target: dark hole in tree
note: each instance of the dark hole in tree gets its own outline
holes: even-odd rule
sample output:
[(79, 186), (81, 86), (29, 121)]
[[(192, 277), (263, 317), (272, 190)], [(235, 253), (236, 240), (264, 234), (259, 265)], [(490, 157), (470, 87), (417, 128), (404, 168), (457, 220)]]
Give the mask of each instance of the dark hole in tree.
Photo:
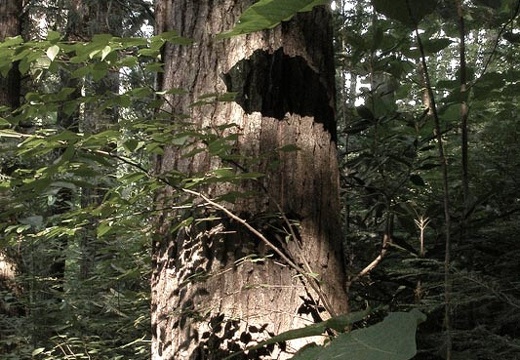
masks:
[(322, 124), (331, 135), (333, 140), (337, 139), (334, 121), (334, 111), (330, 104), (331, 100), (326, 88), (321, 81), (319, 75), (311, 68), (303, 57), (298, 56), (292, 57), (284, 54), (282, 47), (271, 54), (263, 50), (256, 50), (250, 58), (240, 60), (226, 73), (221, 75), (227, 87), (227, 92), (237, 92), (235, 100), (243, 109), (246, 113), (259, 112), (264, 116), (282, 120), (287, 113), (314, 117), (315, 121)]

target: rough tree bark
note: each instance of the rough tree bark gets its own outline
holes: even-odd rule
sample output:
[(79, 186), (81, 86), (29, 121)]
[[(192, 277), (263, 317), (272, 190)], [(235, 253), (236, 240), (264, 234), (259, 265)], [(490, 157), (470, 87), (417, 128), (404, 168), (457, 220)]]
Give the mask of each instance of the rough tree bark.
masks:
[[(180, 88), (190, 91), (187, 95), (170, 96), (164, 109), (177, 122), (176, 114), (187, 114), (192, 125), (205, 129), (235, 123), (227, 132), (236, 131), (238, 135), (233, 151), (242, 160), (223, 162), (206, 151), (185, 158), (176, 147), (166, 147), (156, 164), (158, 174), (165, 176), (174, 170), (192, 174), (203, 174), (219, 167), (234, 167), (237, 172), (256, 171), (266, 175), (258, 181), (246, 181), (240, 185), (214, 185), (203, 188), (204, 193), (214, 198), (228, 191), (256, 191), (257, 196), (240, 199), (227, 207), (264, 233), (288, 258), (318, 278), (319, 282), (301, 274), (238, 223), (219, 212), (220, 219), (171, 231), (183, 214), (165, 211), (160, 218), (153, 244), (152, 304), (152, 359), (221, 359), (232, 352), (286, 330), (295, 328), (347, 311), (340, 228), (339, 223), (338, 171), (336, 162), (334, 105), (334, 75), (331, 33), (328, 10), (318, 7), (311, 13), (302, 14), (272, 30), (226, 40), (217, 40), (213, 35), (230, 28), (252, 1), (234, 0), (197, 1), (189, 0), (158, 0), (156, 4), (157, 32), (175, 30), (181, 35), (195, 40), (195, 45), (185, 46), (166, 45), (163, 51), (164, 72), (157, 81), (161, 90)], [(286, 358), (307, 343), (308, 338), (245, 354), (241, 358)], [(236, 101), (190, 106), (203, 94), (237, 92)], [(278, 204), (288, 219), (299, 222), (293, 229), (297, 236), (286, 241), (287, 224), (280, 216), (268, 217), (278, 212)], [(172, 187), (158, 195), (158, 206), (172, 205), (179, 195)], [(290, 152), (279, 151), (282, 146), (295, 144), (301, 150)]]
[[(14, 37), (21, 34), (21, 24), (20, 17), (22, 13), (22, 0), (0, 0), (0, 41), (4, 41), (8, 37)], [(5, 78), (0, 75), (0, 105), (7, 106), (15, 110), (20, 104), (20, 75), (16, 62)]]

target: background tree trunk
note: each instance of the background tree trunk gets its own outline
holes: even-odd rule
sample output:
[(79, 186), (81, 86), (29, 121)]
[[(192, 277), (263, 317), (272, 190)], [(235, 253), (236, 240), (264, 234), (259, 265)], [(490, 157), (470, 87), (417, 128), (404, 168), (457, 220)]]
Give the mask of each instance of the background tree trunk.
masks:
[[(20, 269), (19, 265), (20, 261), (19, 252), (4, 246), (0, 251), (0, 353), (7, 353), (12, 350), (16, 349), (18, 344), (14, 343), (10, 344), (2, 341), (11, 337), (16, 334), (17, 328), (17, 318), (25, 315), (25, 310), (20, 301), (23, 290), (17, 280)], [(0, 41), (4, 41), (7, 37), (14, 37), (20, 35), (21, 31), (21, 23), (20, 18), (22, 10), (22, 4), (20, 0), (0, 0)], [(20, 74), (16, 63), (15, 62), (5, 78), (0, 73), (0, 108), (6, 107), (0, 111), (0, 117), (4, 109), (7, 113), (17, 109), (20, 104)], [(13, 171), (12, 164), (2, 163), (0, 169), (0, 177)], [(8, 192), (3, 191), (0, 196), (4, 197), (9, 197)]]
[[(165, 70), (158, 82), (160, 90), (179, 88), (190, 90), (188, 95), (170, 97), (164, 110), (175, 115), (187, 114), (192, 124), (200, 129), (235, 123), (238, 127), (226, 129), (225, 135), (236, 130), (238, 135), (233, 152), (244, 156), (239, 165), (233, 161), (224, 163), (207, 152), (184, 158), (175, 147), (167, 147), (157, 162), (158, 173), (164, 175), (173, 170), (194, 174), (205, 173), (213, 169), (235, 165), (236, 171), (258, 171), (267, 175), (258, 181), (249, 181), (235, 187), (220, 185), (207, 186), (202, 191), (212, 198), (229, 191), (256, 191), (257, 196), (226, 205), (261, 231), (295, 263), (318, 276), (321, 282), (312, 288), (308, 279), (300, 274), (238, 224), (220, 214), (220, 220), (208, 221), (201, 225), (185, 227), (175, 233), (170, 229), (185, 215), (166, 211), (161, 218), (153, 246), (152, 309), (152, 359), (221, 359), (231, 352), (278, 333), (347, 311), (339, 217), (338, 180), (335, 143), (334, 102), (334, 73), (329, 13), (323, 8), (301, 15), (271, 31), (252, 34), (223, 41), (217, 40), (213, 35), (231, 27), (251, 1), (221, 1), (159, 0), (156, 5), (157, 32), (176, 30), (183, 36), (193, 38), (197, 44), (184, 47), (167, 44), (164, 49)], [(301, 340), (249, 354), (246, 358), (286, 358), (310, 340)], [(237, 92), (237, 101), (190, 107), (203, 94)], [(288, 228), (278, 214), (278, 204), (289, 219), (298, 222), (296, 239), (285, 240)], [(172, 205), (179, 195), (170, 187), (158, 197), (159, 206)], [(294, 144), (300, 151), (284, 152), (279, 148)]]
[[(21, 22), (20, 18), (22, 11), (22, 0), (0, 0), (0, 41), (4, 41), (8, 37), (14, 37), (21, 34)], [(0, 106), (8, 106), (12, 109), (16, 109), (20, 104), (20, 74), (16, 63), (14, 63), (6, 78), (0, 75)]]

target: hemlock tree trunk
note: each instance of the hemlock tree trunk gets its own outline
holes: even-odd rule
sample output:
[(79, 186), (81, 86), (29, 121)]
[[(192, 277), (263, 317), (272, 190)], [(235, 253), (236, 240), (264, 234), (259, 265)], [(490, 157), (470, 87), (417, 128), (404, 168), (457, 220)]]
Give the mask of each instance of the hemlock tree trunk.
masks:
[[(174, 114), (186, 114), (192, 124), (201, 129), (218, 129), (222, 124), (237, 124), (225, 132), (238, 134), (232, 154), (244, 156), (239, 160), (223, 161), (205, 151), (192, 156), (184, 157), (176, 147), (166, 147), (157, 162), (157, 172), (164, 176), (173, 171), (195, 174), (204, 174), (221, 167), (232, 168), (239, 174), (252, 171), (266, 174), (258, 181), (245, 181), (239, 185), (209, 185), (200, 190), (213, 199), (229, 191), (255, 192), (256, 196), (244, 198), (224, 205), (259, 230), (292, 261), (313, 275), (304, 276), (241, 225), (222, 212), (194, 211), (189, 216), (217, 215), (218, 219), (184, 227), (173, 233), (173, 228), (184, 215), (173, 210), (162, 214), (153, 246), (152, 305), (152, 359), (221, 359), (233, 352), (287, 330), (297, 328), (347, 311), (339, 217), (338, 172), (336, 160), (334, 110), (334, 75), (331, 32), (327, 9), (318, 7), (311, 13), (301, 14), (273, 30), (218, 41), (213, 35), (230, 28), (252, 1), (227, 1), (158, 0), (156, 6), (157, 32), (176, 30), (180, 35), (194, 39), (195, 45), (183, 46), (166, 45), (163, 52), (164, 72), (157, 81), (161, 90), (179, 88), (189, 90), (189, 95), (171, 95), (164, 110), (173, 114), (172, 121), (179, 121)], [(310, 340), (303, 339), (244, 354), (242, 358), (286, 359)], [(235, 102), (215, 102), (198, 106), (189, 106), (205, 94), (222, 93), (227, 91), (237, 92)], [(174, 205), (179, 195), (172, 187), (159, 194), (157, 206)], [(286, 238), (288, 225), (278, 213), (278, 203), (288, 220), (298, 222), (293, 228), (297, 238)], [(299, 151), (280, 151), (285, 145), (297, 145)], [(320, 280), (312, 284), (312, 276)]]

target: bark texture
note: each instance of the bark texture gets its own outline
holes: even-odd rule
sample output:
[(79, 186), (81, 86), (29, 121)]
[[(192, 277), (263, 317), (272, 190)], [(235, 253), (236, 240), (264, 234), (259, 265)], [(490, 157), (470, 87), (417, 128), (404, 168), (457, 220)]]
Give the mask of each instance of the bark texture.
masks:
[[(14, 37), (20, 35), (21, 31), (21, 23), (20, 19), (22, 12), (22, 0), (0, 0), (0, 41), (4, 41), (7, 37)], [(20, 105), (20, 75), (16, 62), (5, 78), (0, 74), (0, 106), (2, 105), (7, 106), (14, 110)]]
[[(158, 224), (159, 231), (153, 241), (152, 312), (153, 339), (152, 346), (153, 359), (223, 359), (226, 355), (286, 330), (296, 328), (347, 311), (339, 221), (338, 173), (336, 161), (334, 114), (334, 74), (329, 13), (323, 8), (301, 15), (275, 29), (223, 41), (215, 39), (214, 34), (231, 28), (251, 1), (229, 0), (200, 1), (184, 0), (157, 0), (156, 11), (158, 32), (174, 30), (197, 41), (195, 45), (187, 46), (166, 45), (163, 52), (164, 72), (158, 80), (160, 89), (182, 88), (190, 92), (186, 95), (171, 96), (164, 110), (172, 114), (172, 121), (181, 121), (174, 115), (189, 114), (189, 122), (200, 129), (216, 129), (219, 125), (237, 124), (224, 131), (224, 135), (234, 132), (238, 135), (233, 146), (234, 160), (223, 161), (205, 150), (187, 158), (175, 147), (166, 147), (157, 162), (157, 172), (164, 176), (173, 171), (200, 175), (220, 167), (234, 167), (237, 172), (252, 171), (267, 174), (258, 181), (245, 181), (239, 185), (208, 185), (201, 190), (211, 198), (230, 191), (250, 191), (257, 196), (243, 198), (226, 206), (260, 231), (298, 266), (316, 274), (320, 281), (311, 286), (309, 276), (302, 275), (240, 225), (220, 212), (192, 213), (164, 212)], [(245, 353), (243, 359), (286, 359), (310, 340), (304, 339)], [(236, 91), (235, 101), (192, 106), (202, 95)], [(209, 215), (220, 218), (172, 232), (173, 226), (184, 217)], [(171, 187), (159, 195), (158, 206), (173, 205), (180, 197)], [(289, 219), (298, 223), (292, 227), (297, 236), (287, 241), (288, 225), (280, 216), (271, 216), (279, 211), (278, 205)], [(278, 150), (285, 145), (296, 145), (300, 151), (285, 152)]]

